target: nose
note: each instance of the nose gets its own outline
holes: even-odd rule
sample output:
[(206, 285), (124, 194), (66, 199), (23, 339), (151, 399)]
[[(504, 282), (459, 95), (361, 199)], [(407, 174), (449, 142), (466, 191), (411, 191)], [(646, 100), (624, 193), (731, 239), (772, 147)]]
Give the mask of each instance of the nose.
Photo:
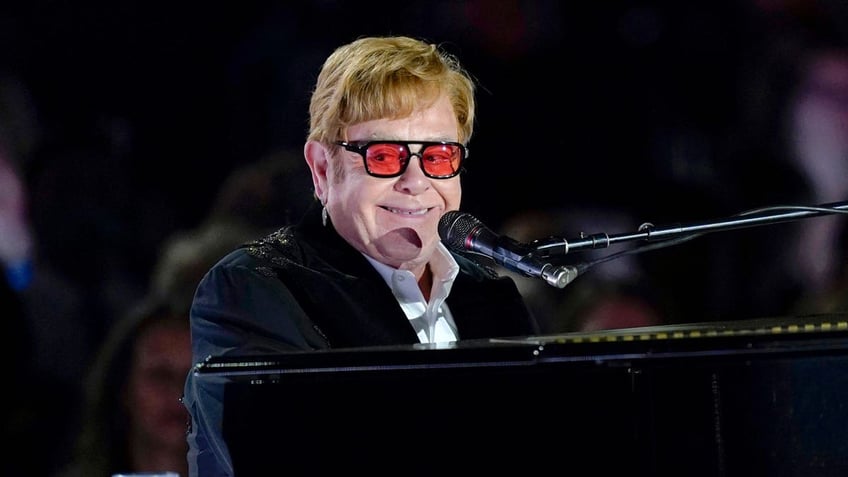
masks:
[[(405, 171), (398, 179), (395, 185), (398, 189), (411, 194), (419, 194), (430, 188), (430, 179), (424, 174), (422, 166), (420, 152), (414, 152), (410, 154), (409, 162)], [(418, 163), (413, 164), (414, 160)]]

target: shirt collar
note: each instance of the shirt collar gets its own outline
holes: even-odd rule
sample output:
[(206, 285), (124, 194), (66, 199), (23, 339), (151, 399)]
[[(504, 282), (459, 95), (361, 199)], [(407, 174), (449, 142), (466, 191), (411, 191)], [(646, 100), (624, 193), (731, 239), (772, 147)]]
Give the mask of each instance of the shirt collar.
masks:
[[(441, 283), (445, 290), (446, 295), (449, 291), (451, 286), (459, 272), (459, 266), (452, 255), (442, 243), (438, 243), (428, 264), (433, 275), (433, 284)], [(388, 285), (393, 289), (393, 276), (398, 273), (409, 273), (411, 272), (399, 270), (378, 261), (367, 255), (362, 254), (376, 270)]]

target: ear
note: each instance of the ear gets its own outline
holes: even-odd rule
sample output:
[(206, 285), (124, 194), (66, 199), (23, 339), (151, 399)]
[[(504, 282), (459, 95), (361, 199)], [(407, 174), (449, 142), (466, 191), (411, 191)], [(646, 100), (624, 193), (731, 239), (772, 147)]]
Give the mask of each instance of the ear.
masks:
[(322, 204), (326, 204), (327, 197), (326, 196), (328, 188), (328, 176), (330, 168), (330, 150), (324, 145), (318, 141), (310, 140), (304, 146), (304, 155), (311, 172), (315, 194)]

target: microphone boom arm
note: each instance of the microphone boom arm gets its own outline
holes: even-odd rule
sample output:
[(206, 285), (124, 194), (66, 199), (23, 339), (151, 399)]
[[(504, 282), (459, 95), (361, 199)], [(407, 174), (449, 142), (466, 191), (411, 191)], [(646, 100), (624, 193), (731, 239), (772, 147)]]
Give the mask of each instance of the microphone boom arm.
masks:
[(844, 201), (816, 206), (774, 206), (747, 211), (732, 217), (713, 221), (657, 227), (649, 223), (642, 224), (636, 233), (626, 233), (609, 235), (605, 233), (599, 233), (588, 235), (582, 234), (578, 239), (565, 239), (554, 237), (534, 241), (533, 244), (536, 251), (549, 255), (562, 255), (574, 252), (593, 249), (606, 248), (612, 245), (635, 240), (652, 241), (663, 241), (690, 235), (699, 235), (704, 233), (727, 230), (745, 228), (768, 224), (793, 221), (799, 219), (835, 214), (848, 214), (848, 201)]

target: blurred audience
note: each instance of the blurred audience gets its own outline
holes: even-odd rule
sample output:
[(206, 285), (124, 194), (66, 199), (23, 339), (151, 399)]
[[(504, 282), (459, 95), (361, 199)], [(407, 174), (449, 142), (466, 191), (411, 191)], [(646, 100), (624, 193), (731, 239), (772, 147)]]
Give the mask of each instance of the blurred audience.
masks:
[(656, 291), (641, 283), (627, 282), (605, 282), (601, 281), (578, 288), (567, 300), (563, 301), (557, 311), (559, 318), (573, 324), (574, 331), (587, 332), (668, 324), (667, 311), (664, 307), (664, 300)]
[(255, 162), (239, 166), (228, 175), (216, 195), (205, 220), (207, 222), (223, 221), (228, 222), (234, 221), (256, 229), (261, 236), (299, 219), (313, 199), (310, 172), (304, 159), (302, 150), (298, 148), (279, 148), (270, 152)]
[[(556, 288), (537, 278), (530, 278), (507, 270), (503, 272), (512, 275), (544, 332), (551, 333), (600, 330), (662, 324), (672, 313), (661, 300), (657, 292), (651, 292), (654, 286), (651, 277), (646, 275), (639, 256), (634, 254), (621, 256), (592, 266), (563, 289)], [(534, 240), (555, 237), (568, 240), (580, 237), (581, 233), (591, 234), (600, 233), (614, 234), (635, 232), (637, 226), (627, 213), (596, 206), (574, 207), (568, 211), (557, 209), (523, 211), (510, 217), (500, 227), (500, 233), (521, 242), (528, 243)], [(579, 262), (588, 263), (614, 253), (630, 249), (635, 244), (620, 244), (614, 247), (583, 251), (577, 254), (550, 258), (555, 263), (572, 264)]]
[[(771, 205), (817, 205), (848, 201), (848, 90), (848, 32), (839, 31), (838, 19), (828, 17), (819, 4), (803, 15), (784, 10), (787, 5), (765, 17), (770, 21), (762, 40), (748, 51), (749, 60), (741, 70), (739, 93), (740, 110), (730, 138), (727, 158), (723, 164), (725, 183), (735, 202), (746, 210)], [(798, 220), (787, 224), (772, 225), (738, 233), (738, 270), (745, 275), (739, 292), (746, 298), (738, 303), (740, 313), (778, 316), (792, 314), (796, 304), (831, 289), (839, 278), (840, 266), (848, 257), (839, 243), (839, 231), (847, 219), (843, 214)]]
[(26, 183), (10, 150), (0, 143), (0, 263), (3, 267), (5, 281), (14, 290), (22, 304), (28, 330), (33, 338), (32, 360), (35, 369), (60, 385), (74, 385), (82, 375), (90, 354), (90, 349), (93, 342), (83, 316), (82, 299), (78, 288), (55, 271), (54, 267), (40, 252), (31, 222)]
[(191, 366), (190, 337), (187, 315), (153, 299), (141, 304), (113, 326), (100, 349), (85, 386), (85, 405), (82, 415), (82, 426), (75, 445), (72, 463), (57, 475), (71, 477), (110, 476), (116, 473), (171, 471), (187, 476), (186, 413), (180, 401), (184, 379)]
[(39, 252), (63, 280), (74, 284), (82, 301), (86, 329), (92, 336), (94, 349), (105, 336), (114, 320), (144, 294), (148, 269), (155, 259), (155, 247), (176, 225), (170, 218), (173, 207), (166, 203), (164, 196), (148, 195), (139, 184), (143, 179), (135, 174), (126, 149), (132, 149), (132, 145), (118, 145), (119, 139), (110, 136), (122, 136), (118, 126), (104, 125), (95, 132), (82, 134), (77, 138), (46, 141), (34, 157), (27, 170), (31, 201), (31, 215)]
[(206, 215), (195, 228), (176, 230), (164, 240), (151, 271), (150, 291), (180, 310), (188, 310), (196, 287), (205, 272), (219, 259), (240, 245), (278, 229), (299, 219), (312, 200), (310, 174), (300, 150), (279, 149), (254, 162), (242, 165), (232, 170), (220, 186)]
[[(116, 472), (171, 471), (187, 476), (187, 417), (184, 406), (179, 402), (185, 377), (191, 366), (188, 312), (196, 287), (203, 275), (219, 259), (238, 246), (294, 219), (306, 205), (303, 200), (294, 198), (304, 193), (296, 178), (309, 171), (297, 171), (297, 165), (306, 169), (301, 157), (285, 152), (279, 152), (259, 161), (236, 168), (222, 185), (208, 214), (197, 227), (175, 231), (164, 240), (152, 267), (146, 296), (111, 327), (100, 348), (85, 385), (84, 404), (73, 438), (73, 456), (55, 477), (108, 476)], [(309, 177), (300, 177), (308, 185)]]
[[(848, 42), (840, 46), (831, 46), (810, 51), (803, 59), (803, 75), (792, 97), (790, 105), (791, 143), (795, 163), (811, 187), (811, 200), (816, 204), (841, 201), (848, 202)], [(824, 218), (818, 218), (805, 222), (801, 231), (800, 245), (791, 265), (805, 278), (805, 293), (827, 289), (836, 280), (848, 256), (840, 245), (838, 232), (847, 219), (844, 215)]]
[[(0, 430), (0, 437), (4, 443), (4, 453), (7, 457), (0, 462), (0, 475), (46, 475), (54, 458), (53, 449), (63, 444), (55, 437), (60, 433), (48, 432), (55, 423), (50, 419), (60, 417), (53, 413), (46, 392), (55, 390), (47, 388), (33, 370), (32, 361), (33, 353), (33, 340), (28, 328), (27, 317), (19, 296), (6, 280), (0, 279), (0, 313), (2, 317), (2, 331), (7, 343), (0, 354), (7, 365), (7, 372), (4, 378), (4, 403), (2, 407), (2, 426)], [(59, 416), (68, 408), (67, 402), (55, 402), (55, 408), (61, 409)], [(43, 447), (45, 452), (39, 451)]]
[(58, 475), (69, 477), (102, 475), (108, 476), (118, 472), (171, 471), (187, 476), (186, 444), (187, 416), (180, 400), (185, 377), (191, 366), (190, 337), (188, 322), (188, 309), (196, 286), (205, 271), (226, 252), (252, 236), (248, 230), (233, 224), (214, 222), (195, 229), (176, 233), (164, 243), (150, 280), (148, 295), (112, 326), (100, 348), (85, 385), (84, 402), (74, 446), (73, 458)]
[(848, 314), (848, 217), (843, 216), (840, 229), (838, 242), (841, 251), (838, 259), (834, 260), (837, 270), (835, 279), (824, 288), (816, 293), (811, 293), (801, 299), (796, 305), (793, 313), (801, 315), (825, 313), (835, 313)]
[(4, 357), (10, 371), (6, 385), (7, 393), (3, 437), (9, 448), (0, 470), (2, 475), (44, 475), (52, 469), (52, 464), (64, 454), (63, 432), (70, 423), (77, 403), (73, 392), (82, 376), (91, 354), (92, 341), (87, 333), (80, 296), (76, 286), (56, 272), (54, 265), (45, 257), (32, 223), (31, 196), (25, 173), (41, 137), (41, 127), (30, 91), (16, 74), (0, 73), (0, 290), (0, 310), (8, 343), (4, 348)]
[(148, 292), (173, 309), (186, 312), (186, 316), (197, 285), (209, 266), (237, 246), (255, 237), (254, 230), (241, 224), (218, 220), (207, 222), (193, 229), (175, 232), (165, 240), (156, 263), (153, 268)]

